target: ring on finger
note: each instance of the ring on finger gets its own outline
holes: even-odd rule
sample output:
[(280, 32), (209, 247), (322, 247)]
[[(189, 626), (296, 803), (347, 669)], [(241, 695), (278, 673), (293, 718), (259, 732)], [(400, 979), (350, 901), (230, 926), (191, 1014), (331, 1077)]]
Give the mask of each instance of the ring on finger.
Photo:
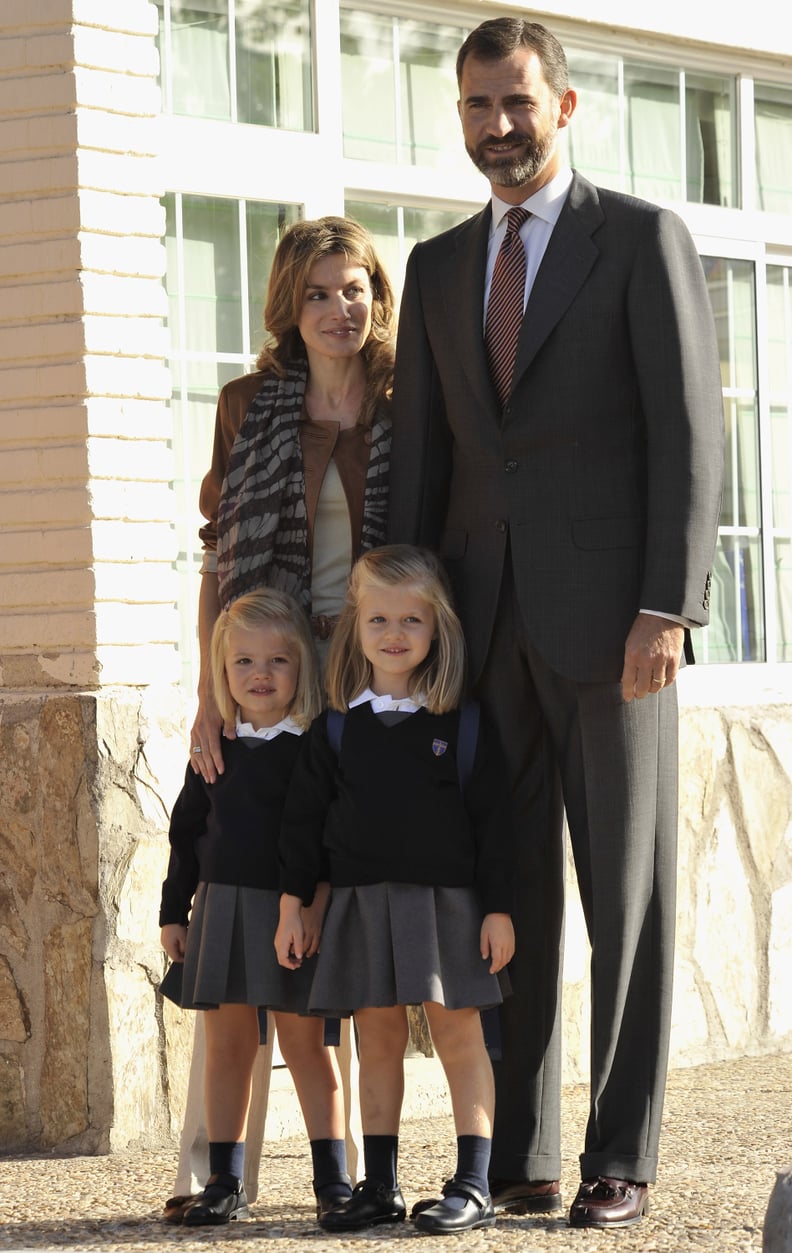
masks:
[(202, 750), (200, 745), (192, 746), (191, 753), (196, 754), (201, 754)]
[(651, 682), (659, 686), (663, 686), (664, 682), (664, 678), (659, 678), (653, 675), (652, 674)]

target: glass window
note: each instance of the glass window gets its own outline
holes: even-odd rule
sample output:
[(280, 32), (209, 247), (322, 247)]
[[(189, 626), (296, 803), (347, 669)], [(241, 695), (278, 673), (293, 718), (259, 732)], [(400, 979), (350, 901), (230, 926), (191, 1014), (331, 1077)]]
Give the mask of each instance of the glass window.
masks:
[(596, 184), (622, 191), (624, 158), (622, 148), (621, 67), (620, 58), (567, 49), (570, 85), (577, 91), (577, 107), (566, 133), (571, 164)]
[(681, 173), (680, 114), (679, 78), (678, 73), (656, 67), (624, 64), (624, 88), (626, 113), (627, 157), (629, 177), (628, 191), (652, 201), (683, 198)]
[(344, 144), (345, 157), (362, 160), (466, 170), (470, 169), (460, 134), (456, 103), (458, 95), (455, 72), (456, 55), (466, 33), (463, 28), (372, 14), (355, 10), (341, 10), (341, 44)]
[(173, 113), (298, 130), (313, 130), (310, 0), (193, 0), (187, 5), (178, 0), (157, 0), (160, 11), (159, 43), (165, 106)]
[(218, 393), (225, 383), (243, 373), (257, 354), (263, 340), (262, 309), (272, 257), (283, 228), (300, 217), (298, 206), (170, 194), (166, 199), (166, 285), (168, 293), (172, 383), (173, 436), (179, 553), (177, 564), (182, 630), (182, 669), (186, 692), (194, 693), (197, 674), (197, 572), (201, 557), (198, 531), (203, 522), (198, 507), (200, 483), (210, 464)]
[(617, 58), (575, 50), (569, 53), (570, 82), (578, 92), (578, 106), (568, 133), (571, 163), (596, 183), (633, 193), (649, 200), (684, 200), (731, 207), (737, 203), (735, 79), (685, 73), (652, 65), (633, 63)]
[(696, 74), (685, 74), (685, 141), (688, 201), (733, 208), (738, 203), (736, 154), (737, 148), (735, 94), (735, 78), (715, 77)]
[(348, 199), (345, 204), (345, 213), (359, 222), (369, 230), (375, 241), (378, 253), (387, 271), (398, 297), (402, 286), (404, 268), (410, 252), (415, 243), (432, 237), (464, 221), (470, 214), (466, 212), (433, 208), (407, 207)]
[(725, 426), (725, 476), (719, 535), (714, 567), (710, 626), (701, 633), (701, 659), (712, 662), (765, 660), (762, 571), (758, 407), (756, 380), (755, 297), (754, 269), (752, 262), (704, 257), (703, 261), (717, 329), (724, 394)]
[(779, 266), (767, 268), (767, 284), (769, 343), (769, 390), (771, 434), (772, 494), (775, 583), (777, 610), (777, 661), (792, 661), (792, 266)]
[(756, 174), (759, 208), (771, 212), (792, 214), (792, 89), (756, 83), (754, 91), (755, 107)]

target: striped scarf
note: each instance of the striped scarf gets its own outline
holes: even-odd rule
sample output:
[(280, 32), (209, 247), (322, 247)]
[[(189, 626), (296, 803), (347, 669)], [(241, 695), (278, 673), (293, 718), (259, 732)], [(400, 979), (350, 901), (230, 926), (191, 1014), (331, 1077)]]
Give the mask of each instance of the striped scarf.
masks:
[[(243, 593), (263, 585), (288, 592), (311, 614), (311, 577), (304, 473), (299, 430), (307, 377), (307, 362), (291, 362), (285, 379), (269, 376), (252, 402), (232, 447), (218, 507), (217, 566), (220, 603), (223, 608)], [(391, 419), (377, 414), (371, 428), (371, 449), (364, 491), (361, 552), (385, 543), (386, 533)]]

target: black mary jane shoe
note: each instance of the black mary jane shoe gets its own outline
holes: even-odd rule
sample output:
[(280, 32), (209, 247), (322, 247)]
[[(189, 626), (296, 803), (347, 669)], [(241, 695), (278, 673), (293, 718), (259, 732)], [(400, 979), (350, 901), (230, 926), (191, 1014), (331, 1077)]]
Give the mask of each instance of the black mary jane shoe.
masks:
[(230, 1174), (213, 1174), (208, 1180), (204, 1189), (186, 1209), (183, 1216), (183, 1226), (209, 1226), (222, 1225), (235, 1220), (250, 1218), (247, 1198), (242, 1180)]
[[(444, 1185), (442, 1199), (424, 1208), (420, 1201), (413, 1208), (415, 1227), (424, 1233), (442, 1235), (494, 1226), (496, 1219), (491, 1197), (468, 1184), (459, 1184), (453, 1179)], [(460, 1207), (448, 1203), (451, 1197), (462, 1197), (465, 1203)]]
[(405, 1221), (406, 1207), (400, 1188), (389, 1189), (380, 1183), (364, 1180), (356, 1185), (349, 1200), (318, 1217), (318, 1221), (323, 1230), (337, 1232), (361, 1230), (368, 1227)]
[(316, 1202), (316, 1213), (317, 1219), (346, 1203), (352, 1198), (352, 1182), (350, 1177), (343, 1173), (339, 1173), (326, 1180), (318, 1189), (314, 1180), (313, 1184), (314, 1194)]

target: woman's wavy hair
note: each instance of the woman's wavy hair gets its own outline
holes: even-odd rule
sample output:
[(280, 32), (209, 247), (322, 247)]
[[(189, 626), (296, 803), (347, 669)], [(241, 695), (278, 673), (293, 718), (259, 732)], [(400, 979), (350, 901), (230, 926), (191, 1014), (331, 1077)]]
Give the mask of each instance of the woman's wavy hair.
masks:
[(264, 326), (269, 337), (257, 360), (257, 369), (284, 377), (290, 362), (305, 357), (305, 349), (298, 327), (311, 268), (327, 256), (343, 255), (350, 265), (363, 267), (368, 274), (372, 290), (372, 324), (368, 339), (362, 350), (367, 380), (359, 421), (361, 425), (370, 426), (377, 408), (390, 393), (392, 385), (396, 312), (394, 292), (369, 232), (354, 219), (327, 216), (314, 220), (300, 221), (289, 226), (281, 237), (273, 259), (264, 311)]
[(260, 588), (240, 596), (220, 612), (213, 629), (210, 648), (210, 659), (215, 700), (224, 721), (232, 721), (236, 718), (237, 708), (229, 689), (225, 664), (229, 633), (234, 627), (249, 630), (269, 628), (281, 634), (285, 643), (295, 648), (298, 656), (298, 677), (294, 698), (287, 713), (305, 730), (322, 709), (322, 698), (317, 659), (309, 622), (305, 613), (292, 597), (277, 589)]
[(330, 706), (345, 712), (353, 699), (372, 684), (372, 668), (361, 648), (359, 630), (359, 607), (362, 596), (371, 588), (410, 585), (434, 610), (436, 634), (426, 658), (410, 677), (409, 689), (411, 696), (420, 695), (430, 713), (444, 713), (458, 707), (462, 698), (465, 679), (466, 653), (461, 624), (453, 608), (450, 588), (444, 568), (433, 552), (407, 545), (390, 545), (370, 550), (361, 556), (352, 569), (345, 601), (331, 640), (326, 672), (326, 687)]

